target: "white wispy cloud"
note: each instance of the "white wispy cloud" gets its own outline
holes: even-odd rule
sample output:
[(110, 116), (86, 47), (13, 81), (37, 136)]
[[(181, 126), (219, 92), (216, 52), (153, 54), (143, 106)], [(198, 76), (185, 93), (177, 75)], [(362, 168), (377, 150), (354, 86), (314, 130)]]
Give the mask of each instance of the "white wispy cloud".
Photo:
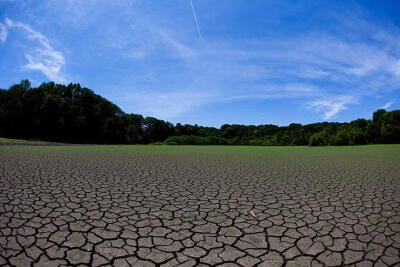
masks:
[(107, 48), (115, 49), (115, 52), (127, 57), (134, 59), (144, 59), (158, 56), (161, 52), (164, 57), (167, 57), (184, 60), (191, 59), (199, 55), (199, 52), (176, 36), (180, 35), (168, 27), (157, 25), (151, 22), (139, 22), (135, 21), (135, 23), (128, 24), (126, 28), (122, 29), (115, 29), (115, 27), (109, 26), (103, 30), (103, 34), (99, 37), (105, 44)]
[(126, 103), (127, 106), (134, 106), (138, 113), (165, 119), (170, 119), (195, 109), (205, 104), (233, 102), (243, 100), (278, 99), (282, 99), (314, 96), (320, 94), (318, 88), (296, 83), (277, 86), (272, 84), (266, 85), (262, 88), (248, 88), (248, 92), (244, 94), (234, 93), (229, 97), (224, 90), (204, 91), (192, 90), (165, 92), (131, 93), (119, 98), (114, 98), (115, 101)]
[(62, 68), (65, 64), (65, 59), (61, 52), (58, 51), (53, 48), (50, 43), (46, 36), (39, 32), (32, 29), (30, 25), (19, 22), (15, 22), (7, 18), (6, 17), (5, 23), (8, 28), (13, 28), (22, 30), (25, 34), (28, 39), (31, 40), (38, 41), (39, 46), (33, 49), (27, 49), (24, 54), (28, 62), (24, 67), (31, 70), (39, 70), (51, 80), (57, 82), (64, 82), (65, 80), (64, 74), (62, 72)]
[(121, 98), (115, 98), (120, 102), (130, 102), (126, 105), (133, 105), (139, 113), (164, 119), (170, 119), (176, 116), (194, 109), (206, 103), (212, 102), (216, 100), (216, 96), (206, 93), (191, 91), (177, 91), (175, 92), (158, 93), (156, 92), (140, 93), (129, 94)]
[[(194, 86), (194, 90), (214, 97), (198, 97), (202, 100), (196, 101), (191, 99), (199, 96), (175, 92), (171, 93), (167, 91), (160, 97), (155, 99), (163, 99), (156, 106), (145, 100), (155, 98), (136, 95), (147, 104), (148, 109), (138, 105), (143, 113), (149, 112), (163, 118), (173, 118), (191, 110), (195, 107), (212, 103), (257, 99), (277, 99), (294, 98), (301, 99), (307, 103), (308, 108), (322, 114), (323, 119), (328, 120), (335, 117), (352, 104), (358, 104), (363, 98), (382, 88), (390, 88), (394, 84), (391, 79), (396, 79), (397, 75), (395, 66), (399, 62), (391, 51), (381, 51), (378, 46), (361, 43), (357, 44), (351, 44), (331, 36), (307, 35), (296, 38), (277, 41), (243, 41), (239, 46), (247, 49), (230, 48), (230, 44), (220, 40), (209, 42), (207, 49), (195, 49), (189, 46), (180, 45), (180, 41), (173, 38), (171, 33), (163, 41), (177, 51), (183, 61), (183, 69), (177, 62), (176, 67), (193, 80), (202, 80)], [(321, 80), (330, 84), (322, 89), (318, 88)], [(194, 57), (199, 60), (192, 64), (185, 64), (185, 60), (190, 60)], [(182, 101), (176, 101), (176, 95), (182, 96)], [(183, 100), (183, 96), (187, 96), (188, 100)], [(163, 79), (162, 75), (157, 79)], [(330, 98), (324, 96), (329, 94)]]
[[(397, 61), (392, 67), (393, 71), (393, 72), (396, 76), (400, 77), (400, 59), (398, 60)], [(400, 44), (400, 41), (399, 42)]]
[(7, 38), (8, 32), (7, 28), (1, 23), (0, 24), (0, 40), (1, 42), (5, 42)]
[[(158, 48), (159, 43), (166, 45), (180, 57), (180, 61), (174, 63), (174, 69), (190, 80), (198, 81), (192, 86), (193, 90), (213, 97), (203, 97), (201, 101), (186, 100), (185, 106), (174, 100), (177, 92), (164, 91), (163, 100), (171, 104), (169, 108), (165, 108), (159, 115), (169, 117), (177, 116), (197, 106), (211, 103), (251, 99), (298, 98), (311, 110), (317, 111), (326, 120), (334, 118), (342, 111), (352, 105), (358, 104), (366, 97), (371, 96), (381, 90), (395, 90), (400, 81), (400, 44), (396, 38), (390, 38), (390, 32), (383, 28), (375, 28), (373, 32), (368, 30), (369, 24), (360, 24), (353, 30), (363, 32), (364, 36), (356, 40), (349, 40), (339, 35), (334, 35), (323, 32), (302, 33), (292, 37), (274, 36), (270, 38), (253, 40), (211, 39), (207, 42), (207, 47), (198, 47), (195, 42), (188, 42), (180, 33), (181, 29), (177, 26), (166, 29), (158, 26), (154, 21), (149, 30), (161, 38), (156, 38), (152, 35), (141, 35), (142, 41), (148, 44), (146, 53)], [(165, 73), (161, 73), (156, 77), (160, 80), (171, 74), (167, 68)], [(365, 37), (376, 38), (374, 42), (364, 41)], [(184, 89), (189, 84), (181, 83), (177, 85)], [(324, 84), (323, 89), (319, 88), (322, 80)]]
[(349, 104), (357, 104), (358, 102), (358, 98), (353, 96), (341, 96), (339, 97), (331, 98), (319, 99), (311, 101), (307, 105), (309, 109), (313, 109), (318, 112), (322, 112), (323, 114), (323, 118), (326, 120), (333, 118), (336, 115), (341, 111), (347, 109)]
[(183, 43), (179, 41), (175, 38), (173, 38), (169, 32), (164, 30), (158, 29), (157, 30), (153, 29), (153, 31), (158, 33), (156, 34), (158, 34), (160, 38), (158, 39), (161, 40), (168, 46), (178, 53), (179, 56), (185, 58), (190, 58), (195, 56), (198, 54), (193, 49)]
[(394, 54), (395, 50), (382, 50), (380, 44), (348, 42), (336, 37), (321, 33), (314, 33), (312, 34), (304, 34), (296, 38), (284, 38), (277, 37), (271, 40), (263, 40), (244, 42), (240, 45), (246, 47), (246, 50), (238, 49), (227, 49), (219, 51), (217, 50), (211, 53), (233, 59), (232, 61), (242, 62), (245, 60), (263, 66), (269, 66), (274, 72), (269, 74), (281, 75), (285, 74), (291, 77), (310, 79), (317, 79), (322, 78), (338, 82), (367, 78), (377, 74), (388, 74), (392, 76), (398, 76), (400, 73), (400, 58)]
[(389, 102), (387, 103), (383, 106), (379, 109), (386, 109), (393, 105), (393, 102)]
[(261, 86), (257, 86), (254, 88), (249, 87), (243, 94), (237, 93), (232, 96), (228, 96), (220, 95), (216, 102), (222, 102), (242, 100), (248, 99), (248, 100), (252, 99), (256, 100), (265, 99), (278, 99), (301, 98), (310, 98), (321, 94), (320, 90), (317, 87), (310, 85), (298, 83), (289, 83), (287, 84), (268, 84)]

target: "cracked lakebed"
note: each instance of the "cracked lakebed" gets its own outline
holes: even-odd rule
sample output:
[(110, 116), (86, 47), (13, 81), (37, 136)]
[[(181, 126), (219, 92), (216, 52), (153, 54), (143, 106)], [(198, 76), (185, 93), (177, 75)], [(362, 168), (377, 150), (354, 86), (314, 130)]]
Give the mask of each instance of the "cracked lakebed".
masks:
[[(286, 147), (194, 147), (130, 146), (14, 147), (2, 146), (0, 150), (0, 264), (19, 266), (113, 265), (120, 266), (338, 266), (346, 265), (365, 266), (394, 266), (400, 264), (400, 146), (375, 146), (330, 148)], [(251, 210), (255, 213), (255, 217), (248, 215)]]

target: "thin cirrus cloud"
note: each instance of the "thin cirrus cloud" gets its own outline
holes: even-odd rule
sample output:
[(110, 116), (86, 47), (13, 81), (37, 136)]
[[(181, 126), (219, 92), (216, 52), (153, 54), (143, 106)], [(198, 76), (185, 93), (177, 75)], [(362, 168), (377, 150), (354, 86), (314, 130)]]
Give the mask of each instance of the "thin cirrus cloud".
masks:
[(264, 61), (260, 65), (268, 65), (274, 70), (275, 74), (280, 74), (284, 73), (288, 74), (292, 77), (299, 77), (312, 79), (321, 78), (321, 77), (336, 81), (343, 81), (356, 80), (365, 77), (369, 77), (373, 74), (389, 74), (393, 76), (398, 76), (399, 58), (393, 55), (392, 51), (382, 51), (379, 44), (355, 43), (347, 42), (339, 38), (320, 33), (321, 34), (304, 35), (297, 38), (277, 40), (259, 41), (255, 44), (247, 43), (247, 50), (234, 50), (229, 52), (232, 58), (241, 59), (260, 59)]
[(383, 106), (379, 109), (386, 109), (393, 105), (393, 102), (389, 102), (387, 103)]
[(348, 108), (347, 105), (352, 104), (357, 104), (358, 102), (358, 98), (353, 96), (339, 96), (341, 97), (325, 99), (320, 99), (314, 100), (309, 102), (307, 106), (309, 109), (313, 109), (318, 112), (322, 112), (323, 114), (323, 118), (326, 120), (330, 119), (335, 117), (339, 112)]
[[(195, 64), (191, 64), (184, 69), (186, 75), (201, 81), (196, 87), (204, 93), (217, 95), (212, 98), (204, 98), (200, 101), (188, 101), (183, 107), (179, 101), (170, 101), (165, 110), (155, 105), (156, 115), (162, 117), (172, 117), (188, 111), (193, 107), (214, 102), (220, 102), (259, 99), (280, 99), (295, 98), (305, 100), (307, 108), (321, 114), (323, 119), (327, 120), (336, 118), (339, 113), (353, 105), (359, 104), (363, 97), (367, 97), (384, 88), (393, 88), (393, 80), (399, 79), (396, 69), (398, 60), (391, 51), (381, 50), (379, 44), (351, 43), (329, 35), (315, 33), (311, 35), (304, 35), (297, 38), (276, 40), (242, 41), (237, 47), (229, 48), (232, 44), (224, 40), (209, 41), (206, 49), (196, 49), (196, 58), (201, 59)], [(180, 59), (190, 61), (193, 54), (179, 53), (187, 56)], [(327, 84), (320, 89), (321, 82)], [(177, 40), (169, 43), (181, 43)], [(173, 35), (168, 35), (171, 41)], [(171, 94), (166, 97), (175, 95)]]
[(215, 102), (220, 102), (217, 96), (211, 94), (188, 90), (186, 91), (181, 91), (162, 93), (151, 92), (153, 93), (128, 94), (122, 98), (116, 98), (115, 100), (122, 102), (129, 102), (129, 105), (134, 104), (142, 113), (158, 117), (161, 115), (163, 119), (172, 119), (176, 116), (203, 105)]
[(37, 31), (33, 30), (30, 25), (19, 22), (12, 21), (11, 19), (5, 18), (5, 27), (2, 23), (0, 27), (2, 31), (0, 34), (0, 40), (6, 42), (8, 29), (19, 29), (25, 34), (26, 38), (30, 40), (37, 41), (39, 45), (33, 49), (27, 49), (24, 53), (25, 57), (28, 62), (24, 67), (30, 70), (36, 70), (40, 71), (51, 80), (57, 82), (65, 82), (65, 78), (62, 72), (62, 68), (65, 64), (65, 59), (61, 52), (58, 51), (53, 48), (50, 43), (46, 36)]
[(109, 26), (109, 28), (105, 27), (103, 35), (100, 38), (104, 39), (105, 47), (99, 47), (97, 49), (110, 48), (124, 57), (130, 58), (134, 60), (139, 59), (147, 59), (157, 56), (162, 52), (162, 57), (177, 58), (183, 60), (191, 59), (199, 55), (199, 51), (196, 50), (191, 46), (180, 40), (176, 37), (177, 33), (165, 26), (159, 26), (151, 22), (141, 22), (136, 21), (123, 29), (117, 29), (114, 27)]
[(6, 27), (1, 23), (0, 24), (0, 40), (1, 42), (5, 42), (7, 38), (8, 32)]
[(125, 104), (134, 105), (142, 113), (165, 119), (172, 119), (177, 116), (209, 104), (227, 103), (236, 101), (247, 100), (283, 99), (315, 96), (320, 94), (319, 89), (307, 85), (296, 83), (281, 86), (277, 86), (272, 84), (263, 86), (263, 88), (247, 88), (247, 93), (243, 94), (235, 93), (228, 96), (224, 90), (204, 91), (191, 90), (168, 92), (163, 93), (153, 92), (128, 94), (121, 98), (113, 98), (117, 101)]

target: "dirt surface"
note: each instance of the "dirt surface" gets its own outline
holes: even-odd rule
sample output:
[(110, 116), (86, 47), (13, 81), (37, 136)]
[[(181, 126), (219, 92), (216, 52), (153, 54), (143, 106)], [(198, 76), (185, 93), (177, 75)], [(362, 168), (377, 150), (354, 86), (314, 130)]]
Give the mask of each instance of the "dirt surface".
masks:
[(13, 139), (0, 137), (0, 146), (40, 146), (59, 145), (70, 145), (68, 144), (54, 142), (50, 142), (37, 140), (31, 140), (17, 139)]
[(26, 142), (13, 143), (9, 142), (0, 142), (0, 146), (51, 146), (60, 145), (64, 146), (68, 144), (51, 143), (44, 143)]
[(193, 148), (145, 147), (0, 147), (0, 264), (23, 266), (91, 265), (142, 266), (212, 266), (222, 264), (226, 266), (326, 266), (354, 265), (359, 266), (398, 266), (400, 262), (400, 182), (399, 146), (394, 151), (386, 147), (324, 149), (234, 148)]

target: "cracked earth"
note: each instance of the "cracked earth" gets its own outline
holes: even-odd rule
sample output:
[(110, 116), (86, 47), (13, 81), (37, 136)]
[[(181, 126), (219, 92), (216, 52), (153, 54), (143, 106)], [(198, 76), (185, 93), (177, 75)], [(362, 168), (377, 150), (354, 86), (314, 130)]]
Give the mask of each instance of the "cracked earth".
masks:
[[(400, 157), (384, 157), (386, 152), (365, 149), (358, 153), (338, 147), (335, 155), (310, 148), (302, 148), (293, 152), (272, 153), (280, 148), (254, 148), (253, 152), (248, 148), (196, 148), (192, 149), (156, 147), (129, 147), (114, 151), (111, 147), (77, 147), (4, 147), (0, 149), (0, 264), (18, 266), (101, 265), (130, 266), (339, 266), (345, 265), (366, 266), (400, 266)], [(249, 215), (250, 210), (254, 212), (256, 217)]]

